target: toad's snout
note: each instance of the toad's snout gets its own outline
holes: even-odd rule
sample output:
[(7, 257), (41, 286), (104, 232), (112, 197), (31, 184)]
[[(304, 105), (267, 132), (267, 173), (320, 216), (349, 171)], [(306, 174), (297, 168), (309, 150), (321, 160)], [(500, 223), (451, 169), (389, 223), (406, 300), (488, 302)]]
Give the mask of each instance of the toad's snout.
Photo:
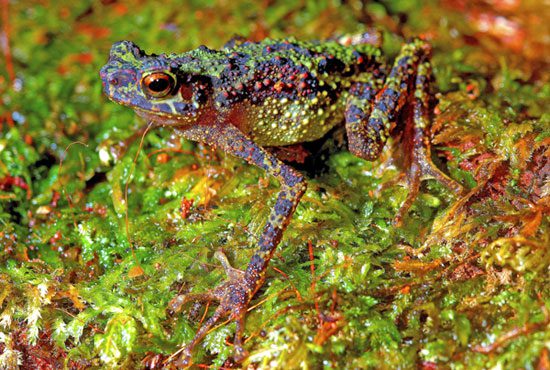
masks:
[(101, 77), (104, 85), (108, 85), (114, 87), (120, 87), (135, 84), (136, 80), (136, 75), (134, 71), (128, 70), (109, 70), (109, 68), (105, 68), (107, 69), (101, 71)]

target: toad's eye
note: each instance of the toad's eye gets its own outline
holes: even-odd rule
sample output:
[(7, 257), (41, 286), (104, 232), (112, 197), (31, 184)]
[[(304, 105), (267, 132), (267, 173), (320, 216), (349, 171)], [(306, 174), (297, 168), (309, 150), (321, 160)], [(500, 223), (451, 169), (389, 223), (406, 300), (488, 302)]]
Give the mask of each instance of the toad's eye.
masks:
[(151, 97), (157, 98), (161, 98), (166, 96), (173, 90), (175, 83), (174, 78), (166, 73), (160, 72), (155, 72), (147, 75), (142, 78), (142, 86), (145, 93)]

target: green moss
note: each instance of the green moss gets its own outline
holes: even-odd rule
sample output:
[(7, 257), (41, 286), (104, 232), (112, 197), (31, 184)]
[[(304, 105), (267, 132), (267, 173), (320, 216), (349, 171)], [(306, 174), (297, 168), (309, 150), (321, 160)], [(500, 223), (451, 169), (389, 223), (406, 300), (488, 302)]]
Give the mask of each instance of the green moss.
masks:
[[(402, 169), (398, 137), (375, 163), (363, 161), (341, 148), (338, 131), (324, 143), (318, 161), (324, 168), (309, 176), (309, 187), (270, 266), (266, 284), (253, 301), (246, 325), (248, 364), (276, 368), (413, 368), (436, 365), (443, 368), (532, 368), (547, 359), (549, 294), (547, 276), (549, 264), (548, 189), (546, 182), (550, 89), (541, 56), (529, 48), (540, 36), (528, 27), (527, 14), (538, 14), (536, 9), (518, 9), (514, 18), (526, 34), (521, 51), (515, 50), (505, 40), (478, 30), (467, 12), (407, 0), (372, 4), (325, 2), (198, 2), (159, 5), (132, 1), (107, 4), (90, 1), (29, 6), (8, 1), (12, 63), (17, 79), (12, 83), (4, 62), (0, 68), (0, 367), (13, 365), (21, 355), (29, 369), (45, 362), (54, 367), (138, 367), (165, 360), (191, 339), (206, 308), (188, 305), (176, 313), (169, 310), (171, 300), (179, 294), (203, 292), (219, 284), (226, 277), (213, 255), (222, 246), (234, 267), (246, 266), (279, 186), (260, 171), (222, 153), (213, 153), (158, 129), (128, 146), (123, 142), (143, 124), (130, 110), (108, 102), (102, 95), (98, 73), (114, 40), (131, 39), (151, 52), (184, 51), (202, 44), (218, 48), (234, 33), (258, 39), (292, 35), (299, 39), (321, 39), (378, 25), (385, 36), (384, 51), (395, 56), (404, 39), (397, 34), (431, 36), (440, 102), (433, 126), (434, 160), (471, 192), (458, 197), (433, 180), (426, 180), (402, 228), (390, 223), (407, 193), (407, 187), (394, 181)], [(195, 354), (195, 363), (231, 367), (232, 347), (226, 344), (235, 326), (227, 323), (210, 332)]]

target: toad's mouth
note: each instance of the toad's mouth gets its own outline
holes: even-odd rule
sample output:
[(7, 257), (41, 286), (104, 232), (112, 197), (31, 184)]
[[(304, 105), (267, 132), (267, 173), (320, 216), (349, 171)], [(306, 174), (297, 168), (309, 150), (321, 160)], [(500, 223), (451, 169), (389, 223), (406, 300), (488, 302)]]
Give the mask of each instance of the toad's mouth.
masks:
[(148, 121), (150, 121), (158, 125), (171, 125), (178, 126), (185, 125), (191, 123), (194, 119), (196, 115), (192, 113), (184, 114), (171, 114), (166, 112), (160, 111), (155, 111), (144, 109), (138, 106), (132, 106), (132, 107), (137, 115)]
[(169, 99), (164, 101), (151, 101), (142, 96), (136, 95), (128, 96), (118, 91), (110, 91), (105, 88), (105, 93), (109, 99), (117, 103), (130, 108), (134, 110), (136, 114), (148, 121), (153, 121), (154, 123), (168, 125), (183, 125), (191, 123), (195, 120), (199, 110), (194, 105)]

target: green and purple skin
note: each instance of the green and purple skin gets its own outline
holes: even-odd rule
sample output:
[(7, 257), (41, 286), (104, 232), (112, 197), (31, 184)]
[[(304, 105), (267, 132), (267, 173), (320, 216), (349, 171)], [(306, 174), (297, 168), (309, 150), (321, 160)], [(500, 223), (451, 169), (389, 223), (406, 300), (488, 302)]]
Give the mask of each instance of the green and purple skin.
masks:
[(220, 301), (216, 311), (199, 329), (194, 338), (184, 349), (176, 364), (185, 367), (191, 364), (192, 350), (220, 318), (227, 316), (236, 321), (235, 348), (235, 361), (242, 361), (247, 355), (242, 343), (245, 315), (251, 299), (263, 284), (269, 262), (306, 188), (306, 179), (298, 171), (279, 160), (263, 147), (285, 146), (319, 139), (336, 125), (345, 123), (349, 149), (354, 155), (367, 160), (375, 160), (380, 154), (389, 136), (399, 124), (403, 129), (402, 139), (409, 193), (394, 220), (399, 223), (417, 196), (421, 179), (425, 177), (435, 178), (457, 193), (463, 192), (461, 186), (442, 173), (431, 161), (427, 131), (435, 99), (429, 88), (432, 82), (429, 43), (417, 38), (403, 46), (392, 67), (388, 67), (374, 37), (367, 34), (360, 37), (314, 42), (304, 42), (293, 39), (230, 43), (221, 50), (211, 50), (204, 46), (182, 54), (148, 55), (132, 42), (124, 41), (113, 44), (108, 62), (100, 71), (105, 93), (111, 100), (130, 107), (147, 120), (159, 125), (172, 128), (185, 138), (207, 144), (238, 157), (264, 170), (280, 182), (281, 188), (258, 242), (258, 248), (244, 271), (232, 268), (222, 253), (216, 253), (228, 275), (228, 281), (209, 292), (201, 294), (177, 296), (170, 305), (176, 310), (188, 301)]

